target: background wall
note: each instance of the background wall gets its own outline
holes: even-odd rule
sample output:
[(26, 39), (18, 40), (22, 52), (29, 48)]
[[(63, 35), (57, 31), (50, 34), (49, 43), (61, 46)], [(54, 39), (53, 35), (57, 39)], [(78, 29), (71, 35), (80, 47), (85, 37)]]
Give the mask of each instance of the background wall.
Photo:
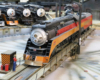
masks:
[(20, 0), (20, 2), (27, 2), (29, 0)]

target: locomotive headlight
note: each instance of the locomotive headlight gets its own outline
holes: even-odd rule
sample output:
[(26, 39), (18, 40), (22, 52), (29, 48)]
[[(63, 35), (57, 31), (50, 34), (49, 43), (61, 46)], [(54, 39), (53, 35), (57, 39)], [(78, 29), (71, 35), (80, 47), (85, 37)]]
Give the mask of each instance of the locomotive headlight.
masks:
[(23, 14), (25, 17), (29, 17), (31, 15), (31, 11), (29, 9), (25, 9), (23, 10)]
[(10, 18), (11, 17), (15, 16), (15, 10), (11, 8), (7, 10), (7, 14)]
[(34, 29), (31, 33), (31, 37), (30, 37), (33, 44), (38, 45), (36, 46), (41, 46), (46, 43), (47, 39), (47, 36), (44, 30), (42, 29), (36, 28), (38, 29)]
[(43, 17), (45, 14), (45, 10), (41, 8), (42, 9), (38, 9), (37, 11), (37, 15), (40, 17)]

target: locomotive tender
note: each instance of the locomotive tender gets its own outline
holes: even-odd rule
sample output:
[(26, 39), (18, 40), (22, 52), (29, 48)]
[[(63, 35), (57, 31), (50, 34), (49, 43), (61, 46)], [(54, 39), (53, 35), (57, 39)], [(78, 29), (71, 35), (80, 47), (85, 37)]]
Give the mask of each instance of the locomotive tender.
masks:
[[(69, 43), (73, 40), (78, 36), (79, 27), (79, 23), (77, 22), (79, 22), (78, 18), (79, 20), (79, 15), (75, 14), (68, 14), (68, 15), (61, 17), (56, 18), (51, 20), (44, 21), (39, 24), (34, 25), (31, 27), (33, 27), (30, 38), (28, 39), (26, 47), (24, 54), (25, 64), (36, 66), (41, 66), (45, 63), (48, 63), (52, 57), (53, 56), (59, 52), (59, 50), (63, 49), (63, 45), (67, 43)], [(82, 13), (81, 28), (81, 32), (83, 32), (89, 29), (89, 26), (92, 25), (92, 15), (89, 13)]]

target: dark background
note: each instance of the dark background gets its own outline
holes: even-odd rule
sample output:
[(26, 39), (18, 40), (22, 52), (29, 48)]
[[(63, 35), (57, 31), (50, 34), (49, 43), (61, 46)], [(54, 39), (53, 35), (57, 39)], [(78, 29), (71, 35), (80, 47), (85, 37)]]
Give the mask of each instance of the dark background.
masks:
[[(58, 2), (60, 0), (30, 0), (28, 1), (35, 2)], [(78, 1), (79, 3), (79, 0), (61, 0), (61, 2), (67, 2)], [(21, 1), (19, 0), (7, 0), (6, 1), (10, 2)], [(1, 0), (0, 1), (4, 1), (6, 0)], [(88, 1), (89, 0), (87, 0), (87, 1)]]

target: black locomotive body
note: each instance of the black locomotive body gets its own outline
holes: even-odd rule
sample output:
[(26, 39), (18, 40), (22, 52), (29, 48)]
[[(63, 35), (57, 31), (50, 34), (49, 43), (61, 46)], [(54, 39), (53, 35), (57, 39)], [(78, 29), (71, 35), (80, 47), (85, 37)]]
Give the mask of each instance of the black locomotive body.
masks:
[[(73, 23), (74, 21), (72, 16), (70, 15), (62, 17), (61, 17), (46, 21), (41, 22), (43, 23), (37, 24), (32, 26), (32, 30), (39, 29), (41, 29), (45, 31), (47, 36), (48, 36), (47, 39), (47, 41), (43, 40), (45, 41), (40, 43), (40, 44), (36, 44), (33, 42), (32, 44), (32, 37), (28, 39), (30, 40), (28, 40), (26, 48), (24, 53), (26, 54), (30, 54), (32, 57), (32, 59), (36, 58), (34, 57), (38, 55), (39, 56), (49, 56), (44, 54), (45, 52), (46, 54), (48, 43), (50, 40), (51, 39), (57, 35), (57, 31), (65, 26), (66, 26)], [(42, 32), (43, 31), (39, 30), (41, 33), (42, 35)], [(37, 35), (33, 36), (34, 37)], [(32, 32), (31, 35), (32, 36)], [(37, 42), (39, 43), (39, 41)], [(40, 40), (43, 38), (39, 37), (42, 38)], [(42, 45), (43, 44), (45, 45)], [(40, 47), (42, 48), (39, 48)]]
[(32, 25), (32, 23), (36, 23), (42, 21), (42, 20), (46, 20), (45, 13), (45, 12), (42, 6), (31, 4), (23, 4), (25, 5), (17, 4), (9, 4), (3, 5), (4, 4), (0, 5), (0, 9), (2, 14), (1, 16), (7, 25), (17, 25), (18, 23), (26, 25)]
[(41, 16), (43, 17), (37, 15), (37, 10), (39, 9), (43, 9), (43, 7), (38, 5), (30, 4), (26, 4), (24, 5), (11, 5), (8, 7), (13, 7), (14, 8), (19, 19), (19, 23), (27, 25), (32, 25), (30, 24), (35, 23), (41, 20), (46, 20), (45, 15)]
[(37, 14), (39, 9), (44, 9), (44, 7), (39, 5), (31, 4), (27, 4), (23, 6), (26, 8), (29, 8), (31, 11), (32, 16), (33, 14), (33, 20), (36, 24), (37, 23), (41, 21), (46, 20), (46, 19), (45, 15), (41, 16), (38, 16)]
[[(39, 24), (33, 25), (33, 29), (31, 33), (31, 35), (27, 42), (26, 48), (24, 54), (25, 60), (27, 61), (31, 61), (30, 63), (32, 64), (25, 63), (29, 65), (33, 64), (31, 63), (32, 61), (46, 63), (50, 60), (50, 58), (56, 54), (60, 49), (61, 51), (61, 48), (59, 47), (61, 47), (66, 43), (70, 42), (78, 36), (77, 33), (79, 29), (78, 26), (78, 21), (79, 15), (75, 14), (68, 14), (68, 15), (61, 17), (56, 18), (51, 20), (43, 21), (43, 22)], [(87, 30), (87, 29), (91, 24), (92, 26), (92, 15), (89, 13), (82, 13), (82, 23), (85, 25), (82, 25), (82, 32), (86, 30)]]
[[(24, 12), (25, 8), (23, 5), (18, 5), (14, 4), (16, 5), (8, 5), (9, 9), (11, 7), (12, 8), (16, 11), (16, 15), (20, 24), (31, 25), (31, 24), (33, 21), (33, 17), (30, 13), (29, 11), (29, 14), (26, 12)], [(25, 13), (26, 15), (23, 14)], [(27, 15), (29, 16), (26, 16)]]

